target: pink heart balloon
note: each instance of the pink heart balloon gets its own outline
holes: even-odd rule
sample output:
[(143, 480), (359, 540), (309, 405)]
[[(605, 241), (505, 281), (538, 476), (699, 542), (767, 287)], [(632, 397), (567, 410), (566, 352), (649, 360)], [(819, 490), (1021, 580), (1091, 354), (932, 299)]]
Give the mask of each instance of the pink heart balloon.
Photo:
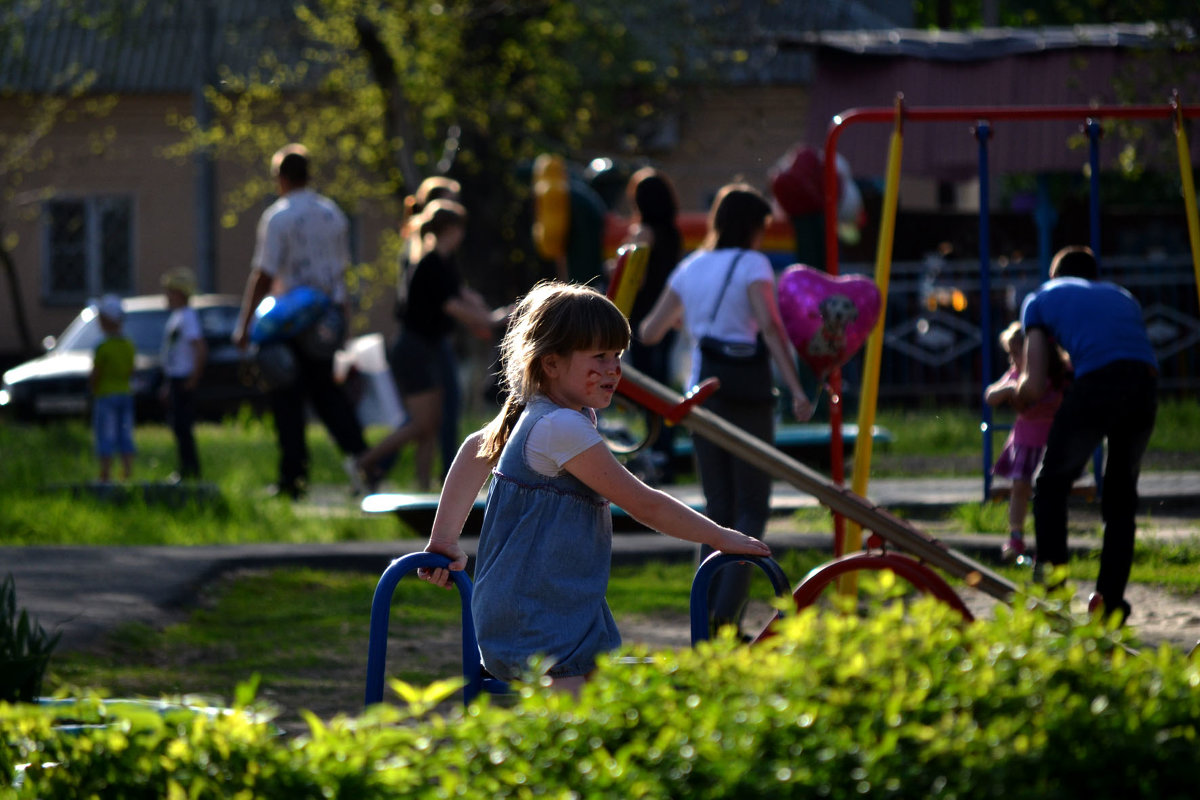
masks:
[(870, 278), (855, 275), (833, 276), (804, 265), (796, 264), (787, 268), (778, 281), (779, 305), (785, 328), (801, 359), (810, 366), (821, 381), (832, 371), (846, 362), (864, 343), (878, 318), (881, 307), (881, 296), (878, 288)]

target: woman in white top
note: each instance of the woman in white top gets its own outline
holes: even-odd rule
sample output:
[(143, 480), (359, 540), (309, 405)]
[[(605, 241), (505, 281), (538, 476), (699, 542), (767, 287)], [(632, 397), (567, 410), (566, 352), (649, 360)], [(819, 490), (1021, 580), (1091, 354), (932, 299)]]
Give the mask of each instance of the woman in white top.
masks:
[[(733, 424), (768, 443), (773, 442), (775, 402), (770, 365), (773, 361), (791, 396), (792, 414), (800, 421), (810, 419), (813, 408), (800, 383), (793, 350), (785, 336), (777, 302), (773, 268), (765, 255), (758, 251), (772, 210), (766, 199), (748, 184), (738, 183), (723, 186), (715, 198), (708, 220), (708, 235), (701, 249), (686, 257), (673, 272), (665, 289), (637, 331), (643, 344), (653, 344), (681, 322), (693, 340), (692, 384), (714, 375), (722, 378), (722, 387), (703, 405)], [(761, 539), (768, 518), (771, 482), (767, 474), (698, 436), (693, 445), (706, 502), (706, 514), (715, 522)], [(750, 578), (749, 568), (729, 567), (719, 573), (710, 590), (711, 626), (740, 625)]]

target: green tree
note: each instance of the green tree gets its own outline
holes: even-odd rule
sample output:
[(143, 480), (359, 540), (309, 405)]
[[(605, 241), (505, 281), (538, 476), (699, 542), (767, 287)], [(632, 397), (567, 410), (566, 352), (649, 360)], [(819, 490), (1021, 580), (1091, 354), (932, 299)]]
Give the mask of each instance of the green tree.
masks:
[(998, 0), (914, 0), (914, 15), (919, 26), (947, 29), (968, 29), (988, 25), (1023, 27), (1059, 25), (1106, 24), (1125, 22), (1157, 21), (1179, 34), (1188, 26), (1194, 31), (1200, 18), (1200, 9), (1193, 4), (1180, 3), (1175, 0), (1024, 0), (1017, 2)]
[[(208, 131), (183, 118), (177, 122), (192, 135), (175, 153), (182, 155), (204, 145), (221, 157), (245, 161), (249, 177), (224, 197), (223, 224), (230, 225), (271, 191), (261, 165), (283, 141), (302, 141), (321, 156), (323, 189), (351, 212), (379, 204), (399, 215), (398, 201), (428, 174), (448, 174), (462, 181), (472, 214), (467, 263), (474, 283), (493, 296), (509, 296), (524, 289), (542, 270), (527, 246), (529, 192), (519, 168), (543, 150), (577, 156), (590, 139), (612, 141), (633, 131), (637, 122), (669, 100), (672, 83), (679, 77), (683, 48), (671, 40), (689, 34), (673, 33), (656, 40), (657, 61), (638, 55), (643, 46), (614, 0), (584, 3), (546, 0), (410, 2), (406, 0), (314, 0), (294, 6), (293, 32), (303, 41), (292, 57), (279, 50), (265, 54), (255, 75), (232, 75), (226, 69), (208, 95), (216, 114)], [(385, 286), (391, 280), (396, 242), (383, 242), (378, 263), (360, 268), (360, 278)], [(653, 14), (667, 14), (677, 3), (657, 2)]]
[[(103, 117), (112, 110), (114, 98), (90, 92), (95, 73), (78, 64), (66, 64), (58, 74), (44, 74), (28, 68), (31, 62), (31, 21), (38, 9), (35, 3), (10, 2), (0, 7), (0, 85), (0, 108), (7, 109), (8, 124), (0, 124), (0, 267), (9, 293), (10, 309), (24, 352), (33, 353), (36, 349), (24, 304), (15, 253), (19, 240), (13, 224), (16, 220), (39, 214), (41, 200), (53, 192), (53, 187), (42, 187), (37, 191), (28, 188), (28, 179), (54, 162), (56, 154), (45, 142), (56, 127), (86, 117)], [(141, 4), (119, 5), (93, 4), (84, 12), (82, 3), (62, 2), (50, 16), (50, 25), (81, 25), (103, 30), (110, 35), (119, 35), (127, 15)], [(88, 147), (93, 154), (102, 153), (108, 143), (105, 133), (94, 136)], [(24, 74), (25, 80), (13, 79)]]

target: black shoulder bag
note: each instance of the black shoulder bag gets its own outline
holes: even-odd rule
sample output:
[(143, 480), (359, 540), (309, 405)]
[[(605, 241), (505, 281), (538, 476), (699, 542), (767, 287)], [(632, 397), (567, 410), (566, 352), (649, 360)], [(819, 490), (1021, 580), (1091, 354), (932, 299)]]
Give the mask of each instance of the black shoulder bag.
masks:
[[(710, 377), (717, 377), (721, 382), (720, 396), (730, 400), (763, 401), (772, 399), (774, 392), (768, 351), (760, 333), (754, 343), (731, 342), (707, 335), (702, 336), (699, 341), (701, 360), (699, 375), (701, 381)], [(710, 317), (710, 328), (714, 321), (737, 264), (746, 251), (740, 251), (731, 263)]]

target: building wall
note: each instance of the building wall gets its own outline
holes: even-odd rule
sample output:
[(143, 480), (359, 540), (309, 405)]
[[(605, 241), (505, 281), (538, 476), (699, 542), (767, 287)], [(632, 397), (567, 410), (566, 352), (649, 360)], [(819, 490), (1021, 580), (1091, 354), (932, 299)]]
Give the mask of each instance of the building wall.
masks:
[(740, 178), (769, 193), (768, 170), (794, 146), (802, 141), (807, 107), (807, 90), (793, 86), (694, 88), (686, 99), (680, 119), (678, 145), (670, 151), (650, 154), (655, 163), (669, 174), (676, 186), (682, 208), (689, 211), (707, 211), (715, 192), (725, 183)]
[[(179, 139), (179, 132), (167, 124), (168, 113), (191, 114), (191, 97), (181, 96), (126, 96), (104, 117), (60, 121), (30, 157), (30, 163), (42, 163), (44, 156), (52, 156), (44, 167), (25, 176), (13, 203), (1, 211), (6, 233), (17, 235), (13, 253), (20, 279), (20, 291), (35, 345), (48, 335), (58, 335), (80, 309), (78, 304), (47, 301), (43, 287), (44, 247), (39, 211), (45, 198), (121, 193), (133, 197), (133, 293), (158, 293), (161, 273), (175, 265), (194, 266), (196, 255), (195, 230), (195, 174), (192, 160), (167, 159), (162, 150)], [(232, 228), (220, 225), (220, 196), (245, 178), (243, 164), (221, 164), (217, 170), (217, 227), (214, 248), (214, 291), (242, 294), (252, 254), (257, 213), (244, 214)], [(0, 355), (15, 356), (21, 349), (20, 335), (11, 308), (8, 286), (4, 285), (0, 310)], [(360, 259), (374, 259), (381, 229), (392, 222), (382, 215), (358, 219)], [(379, 292), (380, 298), (367, 309), (367, 321), (360, 328), (390, 332), (388, 292)], [(23, 111), (8, 101), (0, 101), (0, 120), (20, 121)], [(97, 141), (107, 142), (101, 150), (94, 146)], [(263, 208), (274, 198), (263, 197)]]

